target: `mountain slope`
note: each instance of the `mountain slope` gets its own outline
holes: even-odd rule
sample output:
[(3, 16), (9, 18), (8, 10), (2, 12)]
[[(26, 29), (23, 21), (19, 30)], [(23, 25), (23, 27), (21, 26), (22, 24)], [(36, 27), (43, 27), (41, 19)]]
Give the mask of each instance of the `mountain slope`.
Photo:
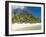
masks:
[(15, 8), (12, 12), (13, 16), (12, 14), (12, 21), (13, 23), (18, 22), (22, 22), (20, 23), (24, 22), (35, 23), (40, 23), (41, 22), (40, 18), (38, 18), (32, 15), (34, 14), (30, 13), (30, 11), (26, 8), (22, 9), (18, 8), (16, 10)]

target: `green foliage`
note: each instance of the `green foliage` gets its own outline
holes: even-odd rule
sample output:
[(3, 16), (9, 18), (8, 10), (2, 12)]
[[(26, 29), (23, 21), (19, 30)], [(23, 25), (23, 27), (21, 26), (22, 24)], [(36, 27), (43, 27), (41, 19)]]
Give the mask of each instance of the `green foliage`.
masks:
[(16, 9), (13, 13), (14, 13), (14, 16), (12, 16), (12, 23), (19, 22), (27, 22), (34, 23), (38, 23), (42, 21), (40, 19), (35, 17), (26, 10), (25, 11), (23, 15), (24, 16), (19, 15), (19, 14)]

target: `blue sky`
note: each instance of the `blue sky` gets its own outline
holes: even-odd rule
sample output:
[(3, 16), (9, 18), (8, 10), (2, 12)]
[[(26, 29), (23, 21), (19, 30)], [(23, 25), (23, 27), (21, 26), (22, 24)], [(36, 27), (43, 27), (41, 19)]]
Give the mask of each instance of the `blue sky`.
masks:
[(41, 7), (31, 7), (29, 6), (27, 7), (30, 12), (35, 16), (40, 18), (41, 16)]

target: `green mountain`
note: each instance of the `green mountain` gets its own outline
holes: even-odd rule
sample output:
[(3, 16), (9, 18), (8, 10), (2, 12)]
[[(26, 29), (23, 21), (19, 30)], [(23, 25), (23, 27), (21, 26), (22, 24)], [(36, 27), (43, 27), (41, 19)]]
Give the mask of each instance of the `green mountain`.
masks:
[(33, 14), (29, 12), (29, 10), (27, 8), (22, 10), (20, 9), (14, 9), (12, 12), (12, 23), (18, 22), (22, 23), (25, 22), (28, 23), (26, 22), (31, 23), (40, 23), (41, 21), (41, 19), (37, 17), (33, 16)]

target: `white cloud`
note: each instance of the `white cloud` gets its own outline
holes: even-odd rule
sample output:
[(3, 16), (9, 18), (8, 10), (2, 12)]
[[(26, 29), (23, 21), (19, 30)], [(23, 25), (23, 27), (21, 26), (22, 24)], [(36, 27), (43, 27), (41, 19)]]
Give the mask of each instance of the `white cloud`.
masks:
[(26, 7), (22, 6), (12, 6), (13, 9), (18, 9), (16, 8), (24, 9)]

